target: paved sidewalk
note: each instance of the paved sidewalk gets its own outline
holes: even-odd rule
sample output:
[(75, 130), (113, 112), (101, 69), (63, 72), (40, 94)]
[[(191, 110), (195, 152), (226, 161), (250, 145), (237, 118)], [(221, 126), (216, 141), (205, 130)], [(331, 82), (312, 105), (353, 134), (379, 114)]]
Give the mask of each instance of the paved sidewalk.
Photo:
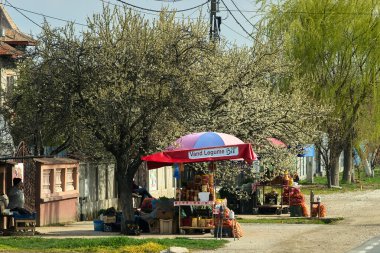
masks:
[[(37, 234), (43, 237), (60, 237), (64, 238), (75, 237), (101, 237), (118, 236), (122, 235), (118, 232), (110, 232), (94, 231), (93, 221), (82, 221), (80, 222), (76, 222), (60, 226), (45, 226), (36, 228)], [(145, 233), (135, 238), (173, 238), (177, 237), (196, 238), (214, 238), (210, 233), (203, 234), (187, 235), (183, 235), (177, 234), (169, 235), (153, 234)], [(280, 215), (235, 215), (239, 218), (250, 219), (260, 219), (267, 218), (274, 219), (285, 218), (289, 218), (289, 214), (284, 214)]]
[[(94, 226), (92, 221), (82, 221), (69, 224), (62, 226), (52, 226), (36, 227), (37, 235), (46, 238), (84, 238), (99, 237), (122, 236), (119, 232), (110, 232), (94, 231)], [(209, 233), (204, 234), (186, 235), (182, 235), (176, 234), (168, 235), (154, 234), (144, 233), (139, 236), (134, 236), (134, 238), (142, 239), (149, 238), (172, 238), (181, 237), (203, 239), (210, 239), (214, 237)]]

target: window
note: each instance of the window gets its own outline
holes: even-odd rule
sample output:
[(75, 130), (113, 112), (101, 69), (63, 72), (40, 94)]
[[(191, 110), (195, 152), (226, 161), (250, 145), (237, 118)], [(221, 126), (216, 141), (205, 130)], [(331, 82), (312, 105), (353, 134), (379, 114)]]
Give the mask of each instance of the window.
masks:
[(75, 168), (67, 168), (66, 173), (66, 182), (65, 191), (70, 191), (75, 190), (76, 184), (77, 174), (77, 169)]
[(156, 169), (154, 170), (150, 170), (149, 173), (149, 190), (158, 190), (157, 181), (157, 172), (158, 170)]
[(42, 189), (42, 193), (44, 197), (50, 197), (50, 194), (53, 192), (52, 185), (51, 175), (53, 174), (53, 170), (51, 169), (44, 169), (43, 172)]
[(14, 87), (15, 81), (15, 77), (13, 76), (7, 76), (7, 90), (6, 90), (8, 94), (12, 94)]

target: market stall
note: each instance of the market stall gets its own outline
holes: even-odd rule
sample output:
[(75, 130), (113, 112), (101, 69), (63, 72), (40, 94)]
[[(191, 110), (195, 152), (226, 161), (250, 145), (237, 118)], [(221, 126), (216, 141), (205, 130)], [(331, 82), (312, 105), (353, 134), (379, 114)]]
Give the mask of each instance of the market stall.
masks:
[[(215, 165), (214, 161), (233, 160), (243, 160), (248, 163), (251, 163), (258, 158), (252, 149), (251, 144), (247, 144), (235, 137), (227, 134), (211, 132), (204, 132), (187, 135), (179, 139), (165, 151), (142, 157), (142, 160), (146, 161), (148, 169), (155, 169), (164, 166), (170, 166), (174, 165), (178, 171), (178, 182), (176, 192), (176, 198), (174, 205), (178, 207), (179, 211), (178, 220), (180, 232), (184, 233), (187, 230), (213, 230), (215, 227), (215, 213), (221, 217), (218, 209), (228, 210), (222, 200), (216, 199), (214, 179), (213, 173), (195, 173), (185, 174), (189, 164), (209, 162), (210, 170), (212, 172)], [(223, 217), (229, 217), (229, 213), (225, 212)], [(185, 218), (181, 215), (185, 212)], [(217, 203), (218, 208), (214, 208)]]

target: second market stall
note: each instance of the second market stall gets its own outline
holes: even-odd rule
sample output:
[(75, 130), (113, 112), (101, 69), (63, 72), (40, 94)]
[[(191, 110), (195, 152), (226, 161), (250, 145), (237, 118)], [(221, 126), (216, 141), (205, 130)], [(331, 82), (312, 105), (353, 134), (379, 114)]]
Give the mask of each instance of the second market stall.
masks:
[[(154, 169), (165, 166), (170, 166), (175, 165), (178, 170), (178, 183), (176, 191), (176, 200), (173, 204), (179, 208), (179, 225), (180, 231), (201, 229), (204, 230), (213, 230), (215, 222), (214, 216), (215, 212), (223, 209), (224, 205), (223, 200), (216, 199), (216, 195), (213, 174), (194, 174), (190, 177), (186, 178), (186, 182), (182, 181), (180, 175), (184, 173), (186, 169), (184, 165), (187, 164), (210, 162), (210, 167), (215, 166), (214, 161), (233, 160), (243, 160), (248, 163), (251, 163), (258, 158), (252, 149), (251, 144), (245, 143), (234, 136), (222, 133), (208, 132), (202, 132), (188, 135), (181, 137), (170, 147), (167, 150), (143, 157), (142, 160), (146, 161), (148, 169)], [(185, 218), (181, 218), (182, 210), (189, 212), (189, 210), (196, 210), (197, 216), (188, 216)], [(219, 217), (224, 217), (224, 210), (222, 215), (218, 213)]]

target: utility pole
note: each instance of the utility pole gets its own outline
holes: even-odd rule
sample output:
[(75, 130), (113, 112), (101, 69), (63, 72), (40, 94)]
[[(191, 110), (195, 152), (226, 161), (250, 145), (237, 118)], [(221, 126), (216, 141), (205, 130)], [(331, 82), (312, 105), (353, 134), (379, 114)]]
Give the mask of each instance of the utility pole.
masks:
[(219, 1), (221, 0), (211, 0), (210, 13), (210, 40), (213, 41), (220, 40), (220, 32), (221, 18), (220, 16), (216, 16), (217, 12), (219, 12)]

